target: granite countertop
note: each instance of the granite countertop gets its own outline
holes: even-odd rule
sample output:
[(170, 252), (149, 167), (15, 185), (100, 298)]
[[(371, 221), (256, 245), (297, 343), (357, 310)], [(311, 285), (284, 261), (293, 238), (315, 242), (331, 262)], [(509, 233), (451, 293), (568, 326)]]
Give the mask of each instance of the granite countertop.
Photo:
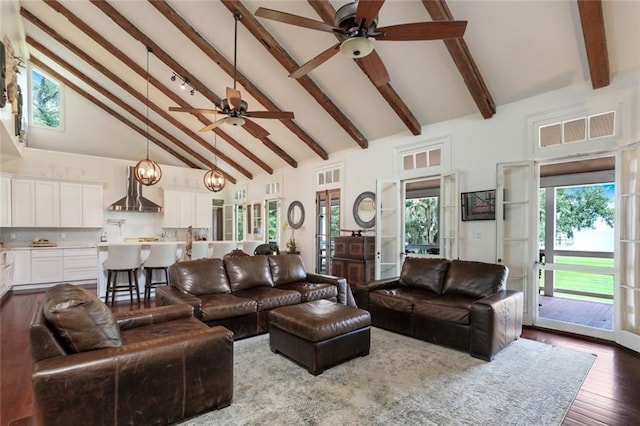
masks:
[(58, 245), (51, 247), (34, 247), (29, 243), (5, 243), (5, 250), (50, 250), (70, 248), (95, 248), (99, 245), (94, 242), (65, 242), (63, 243), (55, 243)]

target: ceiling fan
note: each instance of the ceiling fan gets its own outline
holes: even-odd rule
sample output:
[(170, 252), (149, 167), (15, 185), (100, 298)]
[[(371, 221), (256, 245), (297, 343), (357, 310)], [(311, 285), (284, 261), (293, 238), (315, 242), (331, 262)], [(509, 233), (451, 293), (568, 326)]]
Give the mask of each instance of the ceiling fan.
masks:
[(226, 87), (226, 98), (221, 100), (220, 105), (216, 105), (216, 109), (189, 108), (177, 107), (169, 107), (169, 111), (180, 112), (187, 112), (195, 114), (218, 114), (227, 116), (217, 120), (201, 129), (200, 132), (204, 132), (212, 130), (226, 123), (236, 126), (242, 126), (253, 135), (257, 137), (264, 137), (269, 135), (268, 131), (248, 118), (273, 119), (294, 119), (294, 112), (278, 111), (247, 111), (248, 105), (246, 101), (242, 100), (240, 91), (236, 89), (237, 77), (237, 31), (238, 21), (242, 19), (242, 14), (237, 11), (233, 13), (235, 20), (234, 57), (234, 75), (233, 88)]
[(332, 57), (339, 51), (345, 55), (359, 60), (377, 86), (381, 86), (388, 83), (390, 79), (385, 67), (378, 55), (370, 55), (374, 48), (373, 39), (384, 41), (403, 41), (436, 40), (459, 38), (463, 37), (468, 21), (444, 21), (411, 23), (377, 28), (379, 11), (385, 0), (359, 0), (342, 6), (336, 11), (333, 25), (296, 15), (261, 7), (256, 10), (255, 15), (264, 18), (302, 27), (336, 34), (340, 36), (343, 40), (327, 49), (293, 71), (289, 76), (299, 78), (305, 75)]

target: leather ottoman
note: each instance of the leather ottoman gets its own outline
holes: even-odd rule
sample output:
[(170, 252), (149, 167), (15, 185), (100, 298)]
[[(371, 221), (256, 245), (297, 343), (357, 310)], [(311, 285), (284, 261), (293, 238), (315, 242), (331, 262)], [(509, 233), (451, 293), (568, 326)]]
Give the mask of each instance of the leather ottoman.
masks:
[(368, 355), (370, 348), (370, 327), (371, 321), (369, 312), (355, 307), (339, 304), (324, 299), (305, 303), (277, 308), (270, 311), (269, 318), (270, 350), (275, 353), (281, 353), (301, 364), (313, 375), (320, 374), (326, 369), (355, 357)]

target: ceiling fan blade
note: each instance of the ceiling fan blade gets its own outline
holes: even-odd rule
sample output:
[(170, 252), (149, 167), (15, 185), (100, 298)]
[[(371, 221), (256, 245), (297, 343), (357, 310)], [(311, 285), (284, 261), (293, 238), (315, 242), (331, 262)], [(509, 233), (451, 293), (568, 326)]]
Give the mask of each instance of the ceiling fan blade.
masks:
[(211, 109), (192, 108), (174, 107), (169, 107), (169, 111), (180, 112), (185, 112), (199, 114), (217, 114), (222, 112), (217, 110)]
[(225, 123), (228, 118), (229, 117), (225, 117), (225, 118), (220, 119), (210, 124), (199, 130), (199, 132), (206, 132), (214, 129)]
[(265, 129), (256, 123), (244, 117), (245, 122), (243, 126), (251, 135), (259, 139), (269, 136), (270, 133)]
[(276, 111), (249, 111), (244, 114), (244, 117), (258, 118), (269, 119), (294, 119), (294, 112)]
[(328, 60), (340, 51), (339, 50), (341, 43), (337, 43), (318, 55), (307, 62), (293, 71), (289, 76), (297, 79), (307, 74), (314, 69)]
[(345, 33), (342, 28), (330, 25), (323, 22), (314, 20), (296, 15), (271, 9), (260, 7), (255, 11), (254, 15), (260, 17), (284, 23), (311, 29), (328, 32)]
[(464, 34), (467, 25), (467, 21), (439, 21), (435, 22), (429, 22), (413, 23), (377, 28), (377, 31), (385, 33), (383, 36), (376, 37), (377, 39), (391, 41), (406, 41), (429, 40), (437, 40), (444, 39), (461, 38)]
[(230, 105), (234, 108), (238, 110), (241, 108), (241, 94), (239, 90), (234, 89), (227, 87), (226, 92), (227, 99)]
[[(373, 22), (377, 16), (379, 11), (384, 4), (384, 0), (359, 0), (357, 5), (355, 22), (365, 26), (363, 27), (369, 27)], [(364, 20), (364, 23), (361, 21)]]
[(371, 80), (373, 81), (376, 87), (384, 86), (390, 82), (390, 77), (385, 66), (383, 62), (375, 50), (368, 55), (362, 58), (356, 59), (363, 67), (366, 71)]

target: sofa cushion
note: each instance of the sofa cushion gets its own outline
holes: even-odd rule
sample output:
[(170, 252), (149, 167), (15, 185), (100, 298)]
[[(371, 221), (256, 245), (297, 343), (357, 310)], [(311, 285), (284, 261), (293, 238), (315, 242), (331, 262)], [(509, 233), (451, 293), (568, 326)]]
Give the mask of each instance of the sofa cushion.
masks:
[(413, 306), (416, 301), (431, 299), (440, 296), (436, 293), (431, 291), (416, 288), (406, 287), (398, 287), (400, 288), (388, 289), (382, 289), (373, 291), (369, 293), (369, 305), (376, 305), (387, 309), (410, 313), (413, 311)]
[(122, 346), (121, 334), (116, 319), (108, 307), (94, 295), (79, 287), (69, 284), (59, 284), (48, 290), (43, 301), (43, 314), (56, 333), (67, 353), (76, 353), (105, 348)]
[(269, 262), (272, 278), (276, 286), (291, 283), (302, 281), (306, 279), (307, 275), (302, 259), (300, 255), (277, 255), (275, 256), (269, 256)]
[(400, 284), (405, 286), (419, 288), (429, 290), (438, 293), (442, 293), (444, 278), (447, 272), (450, 261), (446, 259), (434, 258), (425, 258), (409, 257), (404, 260), (400, 276)]
[(171, 284), (188, 293), (198, 296), (207, 294), (230, 293), (231, 289), (222, 259), (214, 258), (206, 258), (190, 261), (178, 262), (170, 267)]
[(414, 315), (421, 316), (426, 316), (438, 319), (444, 321), (467, 325), (470, 324), (470, 312), (472, 303), (477, 299), (473, 296), (467, 296), (459, 294), (446, 294), (427, 300), (416, 301), (414, 305)]
[(143, 342), (165, 337), (178, 335), (191, 332), (195, 330), (208, 328), (203, 322), (193, 317), (189, 317), (156, 323), (133, 328), (126, 330), (122, 330), (121, 338), (124, 344), (130, 344)]
[(232, 291), (233, 292), (240, 290), (256, 287), (273, 287), (274, 285), (271, 275), (269, 264), (268, 256), (239, 256), (229, 257), (224, 260)]
[(445, 279), (443, 294), (460, 294), (472, 296), (480, 298), (493, 294), (501, 290), (505, 289), (508, 270), (504, 265), (470, 261), (452, 260), (449, 270)]
[(204, 295), (200, 297), (201, 301), (201, 320), (205, 322), (242, 316), (252, 314), (257, 312), (257, 302), (252, 299), (240, 297), (233, 294), (216, 294), (214, 295)]
[(292, 290), (286, 290), (267, 287), (255, 287), (238, 291), (238, 292), (234, 294), (240, 297), (252, 299), (257, 302), (257, 311), (266, 311), (281, 306), (297, 304), (301, 303), (301, 294)]
[(336, 298), (338, 294), (338, 290), (336, 285), (325, 283), (296, 282), (278, 286), (277, 288), (296, 291), (301, 294), (301, 301), (306, 302), (324, 299), (329, 299)]

